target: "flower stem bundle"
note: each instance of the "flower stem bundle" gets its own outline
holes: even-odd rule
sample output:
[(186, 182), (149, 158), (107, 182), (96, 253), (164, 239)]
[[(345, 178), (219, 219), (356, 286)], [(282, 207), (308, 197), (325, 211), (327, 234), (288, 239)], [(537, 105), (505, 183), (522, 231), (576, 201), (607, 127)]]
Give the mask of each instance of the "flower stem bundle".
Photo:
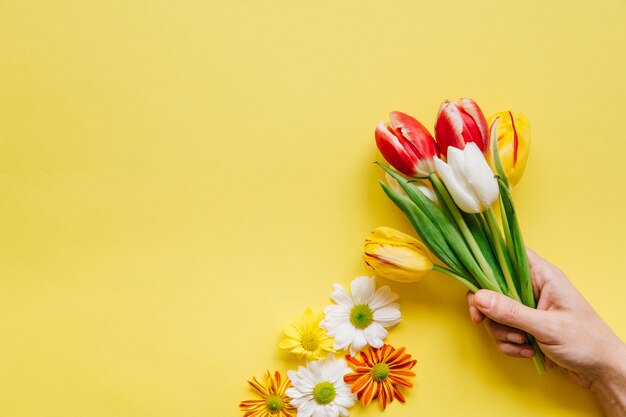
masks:
[[(526, 163), (529, 142), (528, 123), (523, 116), (505, 112), (497, 114), (489, 128), (481, 110), (472, 99), (462, 99), (457, 103), (445, 101), (440, 108), (435, 129), (435, 139), (417, 119), (400, 112), (391, 113), (389, 126), (379, 122), (375, 135), (378, 147), (390, 166), (376, 162), (386, 173), (388, 182), (380, 181), (384, 192), (404, 214), (414, 228), (419, 240), (388, 228), (378, 228), (366, 242), (365, 261), (379, 275), (402, 282), (416, 281), (433, 270), (449, 275), (475, 293), (480, 289), (487, 289), (506, 295), (532, 308), (536, 308), (527, 255), (511, 192), (511, 186), (519, 181)], [(535, 348), (534, 363), (539, 373), (545, 372), (542, 355), (534, 339), (529, 334), (528, 341)], [(492, 206), (499, 206), (499, 217)], [(439, 260), (440, 265), (433, 262), (433, 257)], [(500, 119), (503, 119), (503, 127), (499, 128)], [(509, 181), (508, 174), (513, 176), (513, 181)]]

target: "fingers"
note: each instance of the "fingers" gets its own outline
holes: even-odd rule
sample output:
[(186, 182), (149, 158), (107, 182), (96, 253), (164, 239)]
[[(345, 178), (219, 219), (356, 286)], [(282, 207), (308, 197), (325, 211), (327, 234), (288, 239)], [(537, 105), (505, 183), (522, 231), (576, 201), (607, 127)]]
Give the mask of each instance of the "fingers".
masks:
[(469, 307), (469, 311), (470, 317), (473, 322), (477, 324), (481, 323), (485, 318), (484, 314), (483, 314), (475, 307), (474, 302), (474, 293), (468, 290), (467, 295), (467, 299)]
[(481, 290), (474, 294), (473, 303), (474, 307), (479, 310), (482, 314), (503, 325), (519, 329), (525, 332), (531, 333), (540, 339), (546, 336), (546, 331), (544, 327), (547, 312), (537, 310), (527, 307), (508, 297), (492, 291), (486, 290)]
[(495, 340), (503, 342), (508, 342), (516, 344), (524, 344), (526, 341), (526, 337), (525, 333), (517, 329), (507, 326), (503, 325), (492, 320), (488, 320), (485, 322), (487, 331)]
[(499, 342), (498, 347), (501, 352), (509, 356), (523, 358), (529, 358), (535, 355), (535, 352), (531, 345), (525, 344), (518, 344), (503, 342)]
[[(473, 322), (478, 324), (484, 321), (488, 334), (495, 339), (497, 345), (500, 351), (506, 355), (519, 358), (531, 358), (535, 353), (533, 347), (528, 345), (525, 332), (513, 327), (499, 323), (491, 319), (484, 320), (488, 317), (481, 311), (484, 307), (475, 295), (483, 291), (480, 291), (475, 294), (468, 290), (467, 297), (470, 316)], [(496, 311), (492, 309), (491, 312)]]

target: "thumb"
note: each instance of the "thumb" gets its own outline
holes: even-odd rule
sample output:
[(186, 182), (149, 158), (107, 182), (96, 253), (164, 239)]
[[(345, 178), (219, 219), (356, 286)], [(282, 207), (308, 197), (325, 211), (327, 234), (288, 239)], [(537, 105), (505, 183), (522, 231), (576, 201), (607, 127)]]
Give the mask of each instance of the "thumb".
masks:
[(475, 293), (475, 306), (485, 315), (495, 321), (508, 326), (520, 329), (541, 339), (545, 334), (545, 312), (530, 308), (504, 295), (488, 290), (481, 290)]

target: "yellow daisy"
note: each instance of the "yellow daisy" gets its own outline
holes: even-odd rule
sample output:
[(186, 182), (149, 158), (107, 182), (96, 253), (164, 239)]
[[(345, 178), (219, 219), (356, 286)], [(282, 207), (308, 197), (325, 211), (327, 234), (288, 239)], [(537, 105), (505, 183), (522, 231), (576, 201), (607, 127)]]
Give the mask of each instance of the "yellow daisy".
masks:
[(266, 385), (261, 384), (254, 376), (251, 381), (247, 381), (262, 399), (242, 401), (239, 406), (244, 413), (244, 417), (294, 417), (296, 410), (290, 403), (291, 399), (284, 392), (291, 387), (289, 379), (284, 377), (277, 371), (273, 375), (267, 370), (266, 377)]
[(284, 337), (278, 346), (282, 349), (306, 357), (307, 360), (323, 359), (329, 353), (334, 353), (333, 346), (333, 339), (327, 336), (326, 331), (319, 327), (319, 324), (324, 317), (323, 312), (313, 312), (308, 306), (302, 317), (297, 322), (283, 326), (283, 331)]

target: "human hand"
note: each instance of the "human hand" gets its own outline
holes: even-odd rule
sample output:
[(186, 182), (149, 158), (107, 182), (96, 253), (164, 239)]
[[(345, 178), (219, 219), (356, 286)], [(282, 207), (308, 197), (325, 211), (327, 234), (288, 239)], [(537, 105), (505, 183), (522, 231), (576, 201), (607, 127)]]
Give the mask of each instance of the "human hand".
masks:
[(572, 284), (562, 271), (529, 249), (528, 252), (534, 293), (539, 302), (536, 310), (523, 305), (506, 296), (487, 290), (481, 290), (474, 294), (468, 292), (469, 314), (475, 323), (485, 322), (487, 331), (495, 340), (500, 350), (510, 356), (528, 358), (534, 356), (534, 349), (527, 343), (525, 332), (532, 334), (549, 360), (566, 370), (572, 378), (584, 386), (589, 387), (597, 380), (603, 383), (614, 376), (616, 372), (626, 378), (626, 346), (600, 317)]

